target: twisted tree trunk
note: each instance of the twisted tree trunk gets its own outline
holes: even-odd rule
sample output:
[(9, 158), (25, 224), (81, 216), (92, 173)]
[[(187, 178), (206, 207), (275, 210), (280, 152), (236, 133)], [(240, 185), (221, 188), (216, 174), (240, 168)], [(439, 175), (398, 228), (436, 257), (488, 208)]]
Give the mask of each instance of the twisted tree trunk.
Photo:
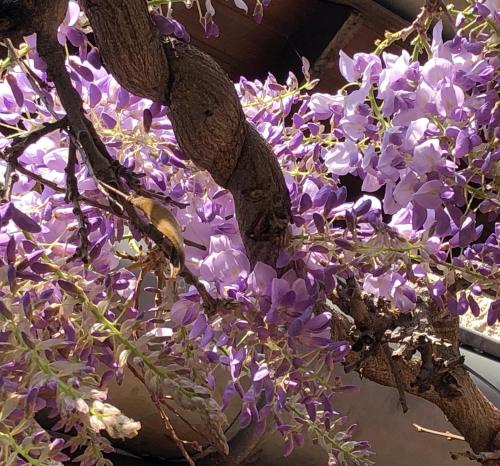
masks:
[(163, 44), (151, 21), (145, 0), (83, 0), (83, 6), (92, 26), (105, 66), (122, 86), (134, 94), (152, 99), (169, 107), (169, 114), (178, 143), (187, 156), (199, 167), (207, 170), (218, 184), (230, 190), (234, 198), (240, 231), (251, 265), (258, 261), (274, 265), (279, 252), (285, 241), (288, 225), (291, 219), (290, 199), (282, 173), (270, 148), (251, 125), (247, 123), (233, 84), (226, 74), (212, 58), (192, 46), (173, 39)]

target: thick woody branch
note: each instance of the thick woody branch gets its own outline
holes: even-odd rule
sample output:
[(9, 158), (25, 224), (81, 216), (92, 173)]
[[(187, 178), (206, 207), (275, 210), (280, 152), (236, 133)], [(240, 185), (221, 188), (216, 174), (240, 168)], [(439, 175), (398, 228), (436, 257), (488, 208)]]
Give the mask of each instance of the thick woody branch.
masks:
[(29, 35), (42, 29), (50, 27), (55, 28), (63, 21), (67, 6), (67, 1), (51, 0), (0, 0), (0, 39), (10, 38), (11, 39), (17, 39)]
[[(159, 102), (164, 101), (169, 78), (169, 70), (158, 30), (153, 24), (149, 15), (146, 1), (114, 0), (84, 0), (83, 4), (87, 15), (95, 31), (99, 33), (98, 41), (99, 49), (103, 62), (108, 70), (122, 86), (132, 93)], [(124, 24), (135, 26), (127, 28), (127, 34), (121, 34), (120, 26)], [(103, 36), (107, 40), (100, 40)]]
[(288, 190), (280, 167), (269, 146), (251, 124), (247, 123), (247, 135), (237, 164), (227, 185), (233, 195), (239, 228), (250, 261), (253, 266), (257, 260), (275, 266), (279, 251), (286, 245), (288, 228), (291, 218), (291, 205)]
[[(426, 298), (420, 301), (414, 314), (387, 319), (385, 312), (376, 312), (381, 306), (370, 297), (361, 296), (354, 284), (350, 283), (346, 288), (339, 289), (339, 298), (331, 309), (334, 314), (333, 334), (337, 339), (349, 338), (354, 349), (349, 355), (346, 362), (346, 367), (354, 367), (364, 377), (379, 384), (391, 387), (423, 398), (438, 406), (471, 446), (476, 454), (484, 458), (483, 464), (489, 466), (499, 465), (487, 452), (494, 452), (500, 449), (500, 412), (482, 393), (475, 384), (464, 367), (456, 343), (436, 336), (436, 332), (431, 326), (422, 331), (422, 322), (432, 321), (433, 305)], [(390, 338), (394, 331), (398, 333), (399, 347), (388, 354), (386, 341), (395, 342)], [(370, 327), (378, 331), (367, 333)], [(447, 335), (457, 335), (450, 330)], [(406, 337), (405, 328), (410, 334)], [(366, 349), (359, 345), (371, 347)], [(343, 299), (348, 295), (350, 300)]]
[[(70, 129), (70, 138), (79, 150), (87, 166), (100, 186), (109, 186), (114, 189), (108, 193), (117, 213), (121, 215), (124, 210), (132, 225), (142, 234), (155, 242), (169, 259), (175, 256), (176, 247), (169, 238), (164, 236), (154, 225), (143, 220), (129, 199), (116, 198), (114, 191), (125, 193), (127, 188), (123, 181), (127, 183), (129, 188), (137, 187), (137, 180), (132, 174), (111, 158), (105, 146), (98, 136), (92, 124), (85, 115), (81, 98), (73, 86), (66, 68), (64, 51), (57, 41), (56, 31), (61, 18), (47, 18), (47, 22), (39, 26), (37, 33), (37, 45), (38, 51), (46, 63), (48, 76), (54, 83), (62, 105), (66, 111)], [(213, 309), (214, 303), (204, 288), (186, 268), (182, 273), (187, 282), (195, 286), (204, 300), (207, 307)], [(60, 3), (66, 4), (65, 0), (58, 0), (50, 4), (59, 11)], [(36, 8), (46, 7), (41, 0)]]
[[(164, 94), (153, 99), (169, 106), (169, 114), (178, 143), (183, 152), (199, 167), (207, 170), (218, 184), (229, 189), (235, 200), (236, 214), (246, 251), (252, 265), (259, 261), (274, 265), (280, 250), (286, 241), (288, 225), (291, 219), (290, 201), (283, 175), (272, 151), (255, 129), (245, 121), (245, 117), (233, 84), (225, 73), (212, 58), (192, 46), (173, 39), (163, 45), (158, 34), (151, 32), (151, 21), (144, 0), (133, 0), (113, 2), (109, 0), (98, 2), (91, 0), (84, 0), (83, 5), (88, 16), (107, 68), (123, 87), (138, 95), (151, 98), (151, 87), (158, 84), (158, 80), (150, 80), (152, 76), (158, 76), (160, 67), (165, 65), (168, 78), (161, 82), (165, 85)], [(141, 87), (130, 81), (137, 70), (141, 70)], [(164, 57), (156, 60), (142, 58), (157, 55), (159, 47), (163, 47)], [(128, 46), (133, 42), (133, 50)]]

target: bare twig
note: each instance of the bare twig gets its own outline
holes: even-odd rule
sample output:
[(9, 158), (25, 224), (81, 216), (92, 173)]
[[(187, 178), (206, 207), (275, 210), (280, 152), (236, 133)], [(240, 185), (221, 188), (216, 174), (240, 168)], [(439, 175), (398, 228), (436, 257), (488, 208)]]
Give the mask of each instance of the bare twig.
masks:
[(57, 129), (60, 129), (67, 125), (67, 121), (63, 118), (52, 123), (43, 124), (41, 128), (36, 129), (29, 132), (25, 135), (15, 137), (10, 147), (6, 149), (2, 154), (0, 151), (0, 157), (7, 162), (7, 168), (5, 174), (5, 184), (0, 193), (0, 197), (7, 200), (11, 197), (13, 186), (18, 179), (18, 176), (16, 172), (19, 166), (18, 159), (24, 152), (28, 146), (37, 142), (42, 137)]
[(13, 188), (15, 183), (17, 182), (19, 178), (15, 171), (15, 163), (8, 162), (7, 167), (5, 173), (5, 180), (4, 185), (2, 189), (0, 189), (0, 198), (6, 200), (10, 200), (12, 193)]
[(158, 199), (166, 203), (174, 206), (181, 209), (185, 209), (189, 204), (176, 201), (169, 196), (138, 186), (133, 189), (139, 194), (145, 197), (153, 198)]
[[(155, 397), (153, 401), (158, 410), (161, 417), (165, 425), (166, 431), (169, 435), (174, 441), (188, 463), (192, 466), (196, 466), (194, 462), (189, 454), (185, 448), (185, 444), (189, 444), (193, 446), (196, 450), (201, 451), (202, 449), (200, 445), (196, 442), (185, 441), (179, 438), (176, 433), (172, 425), (168, 416), (165, 412), (161, 404), (166, 402)], [(146, 387), (146, 382), (142, 376), (135, 368), (131, 363), (128, 363), (127, 366), (134, 376)], [(191, 427), (195, 430), (187, 420), (180, 418), (185, 422)]]
[(157, 308), (157, 317), (159, 317), (159, 309), (161, 306), (163, 302), (163, 296), (162, 292), (165, 286), (166, 286), (164, 273), (162, 272), (164, 271), (157, 268), (154, 272), (157, 282), (157, 288), (158, 290), (155, 294), (155, 305)]
[(14, 138), (11, 146), (2, 153), (0, 151), (0, 157), (7, 162), (7, 168), (5, 174), (5, 182), (4, 186), (0, 192), (0, 197), (7, 200), (11, 197), (13, 186), (18, 179), (16, 171), (19, 165), (18, 162), (19, 157), (23, 154), (27, 147), (36, 142), (42, 137), (57, 129), (64, 127), (68, 122), (64, 119), (51, 123), (44, 124), (41, 128), (34, 130), (23, 136), (18, 136)]
[(188, 239), (184, 238), (184, 242), (186, 246), (191, 246), (191, 247), (205, 251), (207, 250), (207, 247), (203, 245)]
[(168, 434), (174, 441), (176, 445), (190, 466), (196, 466), (193, 460), (186, 449), (184, 444), (192, 442), (186, 442), (180, 439), (177, 435), (166, 413), (158, 399), (154, 399), (153, 401), (158, 410), (163, 421), (165, 426), (166, 431)]
[(447, 431), (445, 432), (438, 431), (426, 428), (419, 425), (413, 422), (413, 426), (416, 428), (417, 432), (421, 432), (431, 434), (442, 437), (446, 437), (445, 438), (450, 441), (453, 440), (465, 441), (464, 437), (459, 435), (453, 434)]
[(166, 399), (162, 399), (161, 402), (165, 407), (171, 411), (185, 423), (189, 428), (202, 437), (208, 442), (206, 443), (211, 443), (209, 439), (202, 431), (198, 429), (190, 422), (176, 409), (175, 405), (168, 403)]
[(88, 222), (80, 206), (79, 199), (78, 183), (76, 176), (76, 167), (77, 163), (76, 148), (72, 141), (70, 141), (67, 166), (65, 170), (67, 179), (66, 178), (67, 187), (65, 200), (73, 205), (73, 212), (79, 224), (78, 233), (80, 244), (77, 249), (71, 260), (76, 257), (81, 258), (84, 263), (88, 263), (88, 256), (90, 244), (88, 237), (89, 233)]
[[(164, 396), (160, 401), (165, 407), (171, 411), (183, 421), (191, 430), (195, 432), (202, 437), (209, 443), (211, 443), (208, 437), (201, 431), (194, 426), (176, 409), (175, 405), (170, 404), (167, 400), (172, 398), (168, 396)], [(135, 368), (132, 364), (128, 363), (127, 366), (132, 373), (142, 384), (146, 386), (145, 380), (139, 372)]]
[[(15, 169), (19, 172), (47, 187), (57, 192), (62, 193), (66, 193), (65, 189), (60, 187), (56, 184), (33, 172), (32, 172), (21, 165), (17, 164)], [(111, 207), (100, 203), (83, 195), (79, 194), (79, 200), (90, 206), (95, 207), (107, 213), (112, 214), (116, 216), (122, 218), (126, 218), (114, 212)]]
[(134, 308), (139, 309), (140, 291), (144, 278), (144, 269), (141, 268), (139, 272), (139, 273), (136, 284), (134, 296), (134, 300), (133, 304)]
[(21, 135), (14, 137), (10, 146), (6, 149), (5, 149), (3, 158), (8, 162), (11, 160), (17, 161), (18, 158), (23, 154), (27, 147), (37, 142), (41, 138), (58, 129), (62, 129), (68, 126), (68, 119), (65, 117), (49, 123), (43, 123), (41, 127), (32, 130), (23, 135)]

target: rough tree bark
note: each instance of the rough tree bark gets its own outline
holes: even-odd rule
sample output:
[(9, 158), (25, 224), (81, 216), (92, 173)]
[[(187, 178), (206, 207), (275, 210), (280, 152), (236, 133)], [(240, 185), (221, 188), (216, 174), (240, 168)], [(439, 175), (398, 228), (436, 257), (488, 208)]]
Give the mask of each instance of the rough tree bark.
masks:
[[(158, 34), (150, 32), (152, 26), (145, 0), (83, 0), (83, 6), (90, 21), (105, 65), (121, 85), (131, 92), (144, 97), (150, 97), (152, 88), (164, 90), (153, 100), (169, 106), (169, 114), (178, 143), (187, 156), (199, 167), (207, 170), (218, 184), (230, 190), (234, 197), (238, 222), (247, 254), (252, 265), (259, 261), (274, 265), (281, 247), (285, 241), (291, 215), (289, 194), (281, 171), (271, 150), (256, 131), (246, 121), (233, 84), (213, 59), (190, 45), (171, 39), (162, 45), (168, 66), (169, 80), (151, 83), (150, 76), (160, 76), (164, 73), (165, 59), (146, 61), (142, 58), (151, 56), (150, 48), (157, 52), (162, 44)], [(144, 70), (139, 76), (134, 71), (149, 66), (152, 70)], [(132, 54), (129, 49), (130, 42), (134, 42)]]
[[(500, 412), (480, 391), (460, 362), (458, 334), (458, 318), (447, 315), (436, 316), (437, 311), (423, 291), (417, 310), (411, 317), (407, 315), (387, 317), (387, 313), (368, 296), (364, 296), (353, 286), (349, 286), (334, 298), (335, 305), (328, 309), (334, 313), (333, 334), (339, 339), (347, 338), (354, 350), (349, 354), (345, 366), (348, 370), (356, 370), (361, 376), (379, 384), (401, 390), (400, 399), (406, 392), (425, 399), (439, 407), (476, 453), (497, 452), (500, 448)], [(500, 459), (480, 461), (484, 466), (500, 466)], [(391, 332), (404, 333), (391, 340)], [(407, 344), (409, 351), (405, 354), (402, 347)], [(389, 342), (393, 343), (393, 348), (387, 352)], [(409, 341), (405, 336), (410, 336), (413, 341)], [(407, 335), (402, 329), (408, 329)]]
[[(89, 0), (85, 2), (85, 7), (88, 14), (92, 14), (92, 22), (107, 40), (98, 42), (102, 56), (106, 58), (106, 66), (109, 72), (120, 82), (127, 82), (126, 87), (131, 93), (145, 97), (154, 101), (163, 101), (169, 77), (169, 69), (157, 28), (153, 25), (148, 13), (146, 2), (130, 2), (126, 0)], [(115, 34), (115, 24), (130, 24), (134, 25), (126, 35)], [(130, 60), (130, 56), (134, 56), (134, 60)], [(102, 16), (99, 12), (103, 12)]]
[[(212, 59), (192, 46), (176, 41), (162, 42), (150, 20), (145, 0), (82, 0), (83, 4), (95, 34), (105, 65), (122, 86), (137, 95), (149, 98), (169, 106), (170, 116), (180, 146), (196, 165), (209, 171), (218, 184), (230, 190), (234, 197), (241, 234), (251, 263), (260, 260), (274, 265), (279, 250), (286, 238), (287, 227), (291, 218), (289, 197), (282, 173), (270, 148), (251, 125), (246, 122), (232, 83)], [(500, 413), (477, 388), (462, 366), (458, 352), (457, 321), (438, 318), (428, 299), (421, 299), (418, 311), (411, 317), (392, 317), (370, 298), (362, 296), (352, 282), (337, 290), (332, 310), (335, 316), (333, 331), (337, 339), (349, 339), (353, 348), (346, 365), (377, 383), (398, 388), (404, 406), (404, 391), (420, 396), (436, 404), (463, 435), (477, 454), (500, 451)], [(35, 32), (39, 32), (41, 52), (49, 59), (54, 51), (53, 34), (64, 13), (67, 0), (15, 0), (16, 7), (22, 7), (23, 16), (0, 21), (0, 38)], [(86, 145), (92, 161), (106, 166), (110, 161), (92, 126), (81, 127), (81, 117), (68, 111), (71, 126), (82, 146)], [(500, 466), (500, 459), (485, 459), (481, 463), (488, 466)], [(388, 346), (395, 341), (399, 342), (398, 350)], [(407, 333), (399, 337), (402, 328)], [(67, 86), (63, 79), (59, 86)], [(75, 96), (67, 89), (65, 94)]]

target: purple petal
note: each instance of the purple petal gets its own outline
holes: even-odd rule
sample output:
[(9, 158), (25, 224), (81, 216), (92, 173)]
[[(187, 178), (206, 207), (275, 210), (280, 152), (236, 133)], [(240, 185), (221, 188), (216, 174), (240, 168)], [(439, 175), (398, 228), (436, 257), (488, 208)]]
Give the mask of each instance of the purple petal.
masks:
[(194, 339), (198, 337), (204, 332), (207, 327), (207, 319), (204, 313), (200, 313), (195, 321), (191, 330), (189, 334), (189, 339)]
[(64, 291), (71, 295), (78, 295), (79, 293), (79, 289), (72, 283), (68, 281), (61, 279), (60, 278), (57, 282), (60, 288)]
[(492, 326), (493, 325), (498, 321), (500, 322), (500, 300), (495, 300), (497, 301), (492, 302), (489, 308), (487, 316), (487, 321), (488, 325)]
[(468, 298), (468, 303), (472, 313), (475, 317), (479, 317), (480, 313), (480, 307), (477, 302), (472, 295), (469, 295)]
[(160, 32), (165, 35), (170, 35), (174, 33), (175, 31), (175, 25), (173, 21), (165, 17), (158, 14), (155, 14), (151, 16), (154, 23)]
[(13, 265), (12, 264), (8, 264), (7, 269), (7, 278), (9, 285), (11, 291), (14, 291), (16, 279), (16, 271)]
[(99, 69), (102, 67), (102, 63), (101, 59), (100, 54), (97, 48), (93, 47), (87, 56), (87, 60), (94, 68)]
[(327, 327), (331, 321), (332, 315), (330, 312), (325, 312), (313, 318), (306, 324), (306, 328), (311, 331), (316, 332), (320, 331)]
[(12, 217), (12, 219), (17, 226), (21, 229), (26, 231), (30, 233), (38, 233), (42, 230), (39, 224), (25, 214), (19, 210), (12, 204), (10, 210)]
[(104, 112), (101, 114), (101, 118), (105, 128), (108, 129), (113, 129), (116, 125), (117, 123), (115, 119), (108, 114)]
[(442, 206), (442, 201), (441, 196), (445, 190), (445, 187), (442, 181), (438, 180), (433, 180), (427, 182), (423, 184), (413, 196), (413, 200), (417, 203), (422, 207), (429, 209), (436, 209)]
[(258, 371), (254, 374), (253, 379), (254, 382), (259, 381), (263, 379), (269, 375), (269, 370), (266, 364), (264, 364), (257, 370)]
[(88, 67), (81, 65), (78, 64), (72, 61), (69, 62), (71, 66), (79, 76), (80, 76), (86, 81), (90, 82), (94, 81), (94, 77), (93, 73)]
[(15, 262), (16, 258), (16, 241), (14, 236), (11, 236), (8, 241), (5, 254), (5, 258), (7, 262), (7, 263), (12, 264)]
[(102, 95), (102, 94), (100, 90), (96, 85), (92, 83), (89, 88), (89, 104), (91, 108), (93, 108), (101, 101)]
[(16, 102), (19, 107), (22, 107), (24, 103), (24, 97), (23, 93), (19, 87), (16, 80), (14, 75), (13, 74), (9, 74), (6, 76), (6, 80), (12, 92)]
[(284, 449), (283, 454), (284, 457), (288, 457), (293, 451), (294, 447), (294, 443), (293, 440), (292, 435), (288, 435), (286, 438), (284, 445)]
[(153, 119), (152, 113), (150, 109), (145, 109), (143, 112), (143, 122), (144, 130), (147, 134), (150, 131)]
[(252, 420), (252, 414), (250, 408), (246, 408), (241, 411), (240, 418), (239, 417), (240, 423), (240, 428), (243, 429), (249, 426)]
[(303, 322), (300, 318), (297, 318), (293, 320), (289, 326), (288, 331), (288, 335), (291, 337), (295, 337), (301, 334), (304, 327), (304, 323)]

